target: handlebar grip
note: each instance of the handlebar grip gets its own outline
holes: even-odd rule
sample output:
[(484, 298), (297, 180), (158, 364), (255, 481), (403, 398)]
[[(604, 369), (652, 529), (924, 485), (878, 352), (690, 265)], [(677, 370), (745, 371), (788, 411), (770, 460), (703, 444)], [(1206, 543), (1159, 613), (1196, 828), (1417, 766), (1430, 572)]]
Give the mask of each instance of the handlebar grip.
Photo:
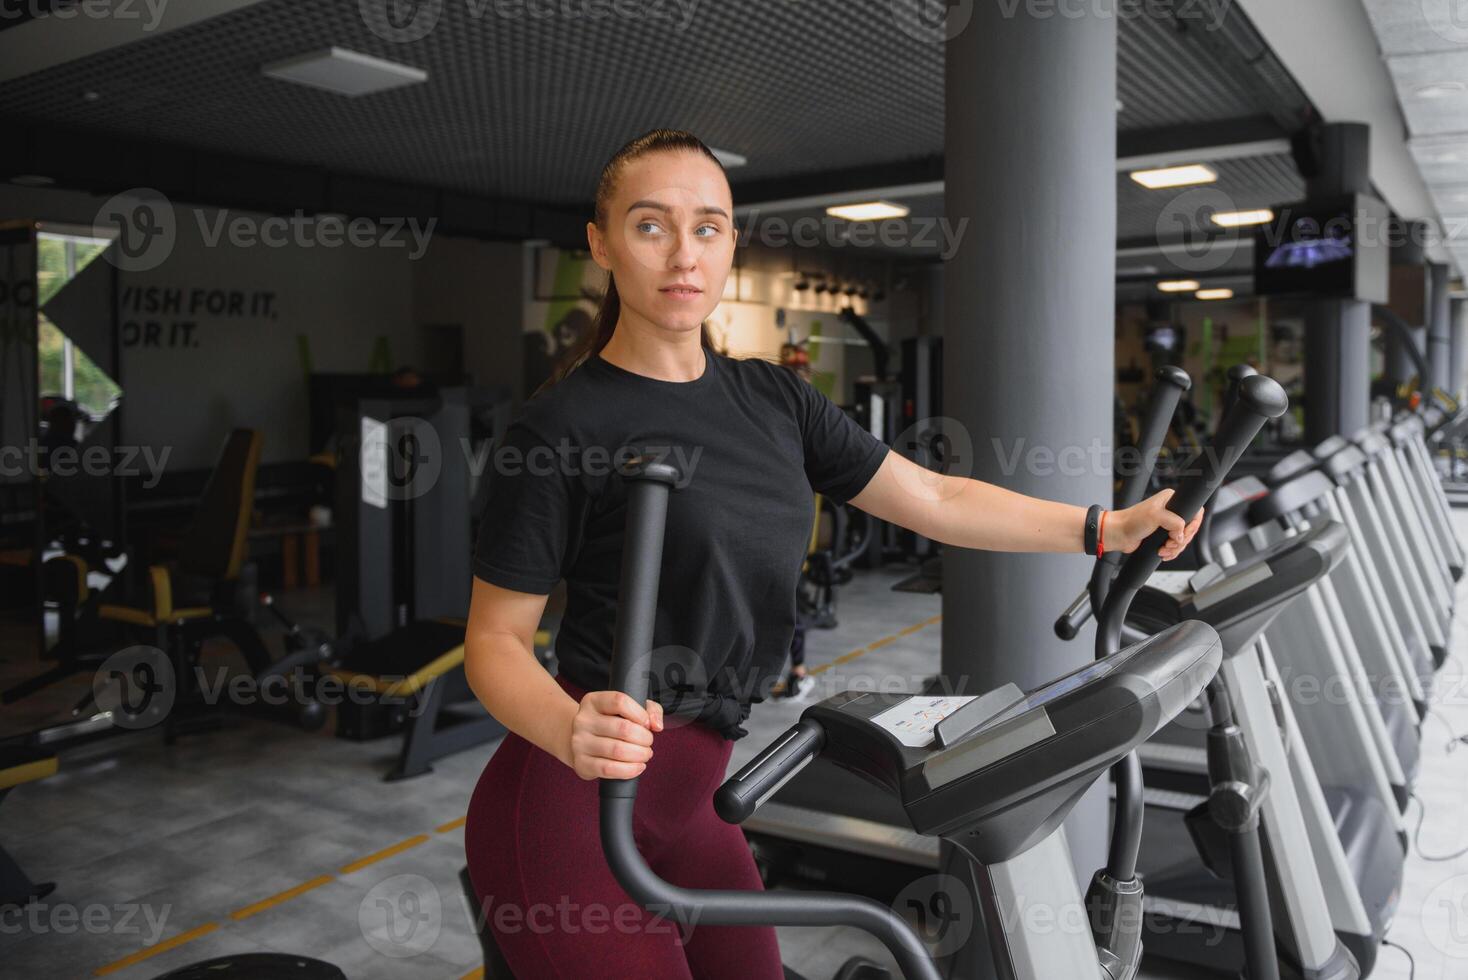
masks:
[(1069, 641), (1075, 638), (1093, 612), (1088, 588), (1081, 591), (1075, 599), (1054, 623), (1054, 631), (1058, 638)]
[[(668, 498), (681, 473), (674, 467), (645, 456), (630, 460), (620, 469), (627, 486), (627, 515), (610, 672), (610, 689), (625, 693), (641, 706), (647, 699), (649, 684), (649, 655), (652, 649)], [(625, 780), (601, 780), (601, 796), (636, 796), (636, 778)]]
[(739, 824), (752, 814), (765, 799), (821, 752), (825, 743), (825, 731), (817, 721), (801, 719), (722, 785), (714, 794), (714, 806), (717, 813), (726, 823)]
[(1135, 471), (1128, 475), (1116, 503), (1117, 508), (1126, 508), (1139, 502), (1146, 488), (1173, 416), (1182, 397), (1192, 387), (1191, 377), (1179, 367), (1165, 366), (1157, 370), (1139, 436), (1138, 448), (1141, 454)]
[[(1189, 521), (1215, 492), (1262, 428), (1266, 420), (1281, 417), (1290, 404), (1284, 389), (1274, 380), (1260, 374), (1242, 379), (1237, 402), (1221, 421), (1213, 446), (1202, 458), (1202, 472), (1182, 485), (1169, 502), (1168, 509)], [(1126, 561), (1118, 577), (1116, 591), (1120, 593), (1136, 592), (1161, 563), (1157, 553), (1169, 537), (1166, 530), (1159, 528)]]

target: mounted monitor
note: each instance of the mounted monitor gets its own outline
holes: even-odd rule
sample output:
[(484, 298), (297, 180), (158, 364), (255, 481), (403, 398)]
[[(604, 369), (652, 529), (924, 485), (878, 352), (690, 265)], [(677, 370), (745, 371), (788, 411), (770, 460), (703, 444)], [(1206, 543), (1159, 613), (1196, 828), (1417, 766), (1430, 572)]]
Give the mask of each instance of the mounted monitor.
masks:
[(1307, 296), (1365, 300), (1374, 303), (1385, 302), (1388, 294), (1390, 241), (1387, 205), (1364, 194), (1300, 202), (1274, 207), (1274, 220), (1259, 226), (1255, 236), (1255, 292), (1262, 296)]

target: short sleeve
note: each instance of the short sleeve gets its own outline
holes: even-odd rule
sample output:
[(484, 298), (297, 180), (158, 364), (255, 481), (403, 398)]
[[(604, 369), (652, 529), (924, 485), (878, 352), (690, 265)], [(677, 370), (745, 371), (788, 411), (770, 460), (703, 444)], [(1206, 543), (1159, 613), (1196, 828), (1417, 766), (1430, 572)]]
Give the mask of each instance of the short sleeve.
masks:
[(888, 447), (812, 385), (795, 378), (800, 394), (802, 432), (805, 452), (805, 469), (812, 488), (824, 496), (843, 503), (860, 493), (875, 475), (886, 455)]
[(503, 441), (495, 449), (484, 478), (490, 481), (480, 524), (473, 566), (475, 576), (495, 586), (531, 594), (549, 594), (564, 575), (573, 515), (578, 511), (576, 484), (550, 446), (521, 423), (511, 425)]

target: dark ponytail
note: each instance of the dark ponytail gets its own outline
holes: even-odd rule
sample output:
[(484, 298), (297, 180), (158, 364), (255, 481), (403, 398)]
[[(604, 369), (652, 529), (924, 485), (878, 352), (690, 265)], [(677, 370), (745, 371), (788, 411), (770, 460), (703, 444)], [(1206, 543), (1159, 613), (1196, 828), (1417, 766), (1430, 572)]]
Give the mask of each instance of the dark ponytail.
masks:
[[(724, 170), (722, 164), (709, 148), (693, 134), (682, 130), (656, 129), (642, 135), (624, 145), (608, 161), (601, 172), (594, 198), (594, 220), (604, 231), (608, 226), (608, 210), (622, 172), (632, 161), (649, 154), (663, 152), (688, 152), (701, 154)], [(537, 394), (563, 379), (587, 360), (602, 351), (611, 339), (620, 317), (621, 301), (613, 276), (608, 272), (607, 283), (591, 326), (580, 340), (565, 352), (547, 381), (537, 390)], [(707, 350), (716, 350), (707, 322), (701, 326), (701, 344)]]

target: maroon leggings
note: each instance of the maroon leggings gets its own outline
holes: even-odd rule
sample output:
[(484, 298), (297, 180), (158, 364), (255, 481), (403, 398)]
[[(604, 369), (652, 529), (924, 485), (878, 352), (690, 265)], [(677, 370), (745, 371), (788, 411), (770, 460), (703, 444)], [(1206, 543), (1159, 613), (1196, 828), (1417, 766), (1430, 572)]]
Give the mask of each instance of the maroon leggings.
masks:
[[(642, 910), (618, 885), (607, 866), (600, 843), (598, 782), (583, 780), (559, 760), (512, 733), (507, 735), (482, 774), (468, 809), (466, 840), (467, 865), (489, 927), (517, 980), (580, 980), (599, 977), (730, 980), (778, 980), (784, 976), (773, 928), (700, 925), (683, 932), (672, 919)], [(633, 831), (641, 853), (660, 876), (684, 888), (760, 890), (761, 882), (741, 830), (720, 820), (712, 808), (712, 795), (724, 776), (733, 745), (713, 729), (685, 722), (670, 724), (654, 737), (654, 754), (639, 781)], [(561, 686), (578, 701), (585, 693), (561, 678)]]

